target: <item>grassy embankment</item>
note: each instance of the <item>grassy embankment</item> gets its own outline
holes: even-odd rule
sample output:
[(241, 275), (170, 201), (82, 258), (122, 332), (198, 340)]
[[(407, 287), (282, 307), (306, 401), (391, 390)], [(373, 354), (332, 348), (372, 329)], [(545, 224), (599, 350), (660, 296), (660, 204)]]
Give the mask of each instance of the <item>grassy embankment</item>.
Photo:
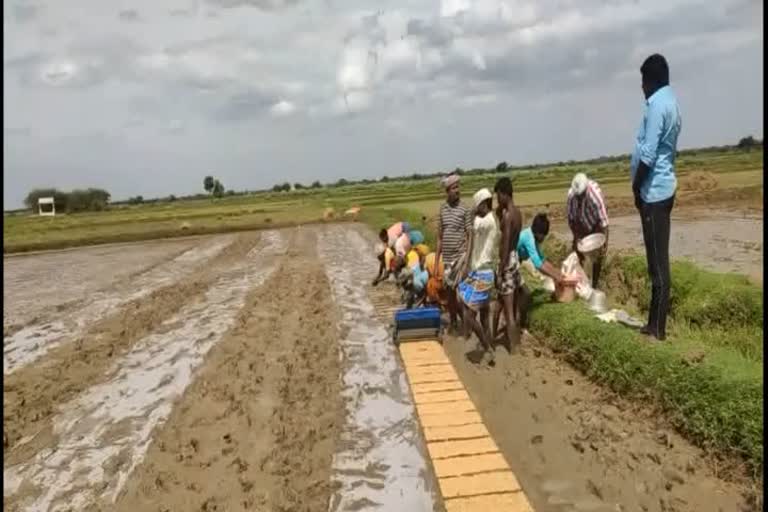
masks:
[[(675, 261), (672, 266), (671, 317), (668, 326), (668, 342), (651, 343), (637, 332), (621, 325), (600, 323), (581, 303), (555, 304), (542, 292), (537, 293), (531, 316), (532, 331), (541, 335), (570, 362), (595, 381), (625, 396), (650, 402), (659, 407), (671, 423), (686, 437), (709, 452), (730, 460), (743, 460), (754, 478), (763, 478), (763, 306), (762, 289), (743, 276), (705, 271), (686, 261)], [(645, 258), (633, 255), (617, 255), (609, 260), (606, 279), (610, 303), (646, 318), (650, 296)], [(565, 247), (554, 249), (550, 247), (550, 253), (565, 253)]]
[[(26, 214), (4, 215), (4, 252), (9, 253), (115, 242), (126, 242), (151, 239), (287, 226), (322, 221), (324, 209), (330, 207), (340, 213), (352, 206), (361, 206), (367, 215), (387, 216), (372, 210), (399, 211), (408, 209), (431, 218), (437, 210), (441, 199), (441, 192), (434, 178), (424, 179), (403, 178), (364, 184), (301, 190), (287, 193), (262, 193), (211, 200), (192, 200), (130, 206), (115, 206), (104, 212), (61, 215), (54, 218), (44, 218)], [(545, 166), (532, 170), (512, 170), (515, 179), (516, 199), (522, 206), (548, 209), (553, 217), (558, 217), (572, 175), (580, 170), (599, 180), (609, 199), (609, 207), (614, 215), (626, 207), (630, 207), (626, 162), (578, 163)], [(730, 194), (740, 194), (756, 203), (762, 198), (762, 149), (748, 152), (734, 150), (683, 154), (679, 157), (679, 173), (683, 181), (689, 176), (702, 174), (715, 177), (716, 183), (709, 189), (698, 187), (685, 201), (704, 203), (728, 190)], [(463, 178), (463, 189), (468, 195), (482, 187), (492, 187), (499, 174), (490, 171), (484, 174), (468, 175)]]

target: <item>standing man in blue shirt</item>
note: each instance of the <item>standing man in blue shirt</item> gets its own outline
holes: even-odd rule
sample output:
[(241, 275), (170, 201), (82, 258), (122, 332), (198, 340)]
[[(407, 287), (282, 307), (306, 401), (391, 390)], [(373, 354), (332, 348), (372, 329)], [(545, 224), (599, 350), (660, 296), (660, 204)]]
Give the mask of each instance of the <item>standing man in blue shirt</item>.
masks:
[(663, 55), (655, 54), (647, 58), (641, 66), (642, 88), (646, 101), (643, 119), (639, 129), (631, 161), (632, 188), (636, 207), (640, 213), (649, 274), (651, 278), (652, 292), (648, 323), (640, 332), (661, 341), (666, 338), (666, 325), (670, 295), (670, 265), (669, 258), (670, 218), (676, 191), (675, 159), (678, 137), (681, 130), (681, 117), (676, 96), (669, 85), (669, 67)]

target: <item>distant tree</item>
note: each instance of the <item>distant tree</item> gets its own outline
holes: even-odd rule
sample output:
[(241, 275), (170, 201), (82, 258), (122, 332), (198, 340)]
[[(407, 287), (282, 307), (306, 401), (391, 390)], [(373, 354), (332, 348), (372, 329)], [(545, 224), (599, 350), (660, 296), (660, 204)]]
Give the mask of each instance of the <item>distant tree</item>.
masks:
[(458, 167), (452, 172), (460, 176), (464, 174), (464, 170), (462, 168)]
[(273, 186), (272, 189), (273, 192), (279, 192), (283, 190), (281, 184), (277, 184)]
[(380, 181), (385, 183), (389, 181), (389, 177), (385, 175), (380, 178)]
[(172, 194), (168, 197), (168, 201), (171, 202), (173, 202), (177, 200), (176, 196)]
[(132, 205), (139, 205), (144, 203), (144, 199), (143, 196), (139, 195), (134, 197), (129, 198), (128, 203)]
[(214, 179), (214, 184), (212, 192), (214, 197), (220, 198), (224, 195), (225, 189), (224, 185), (217, 179), (215, 181)]
[(738, 148), (743, 149), (750, 149), (758, 145), (757, 141), (755, 140), (753, 136), (750, 135), (741, 139), (740, 140), (737, 146)]
[(316, 180), (311, 184), (311, 188), (315, 189), (322, 188), (322, 186), (321, 182)]
[(294, 187), (293, 185), (294, 190), (300, 190), (305, 188), (303, 184), (296, 182), (298, 183), (294, 183)]
[(507, 172), (508, 168), (508, 166), (507, 162), (503, 161), (496, 166), (496, 172), (499, 173), (503, 173)]
[(204, 184), (204, 189), (209, 195), (213, 192), (215, 184), (215, 179), (211, 176), (206, 176), (204, 179), (203, 186)]
[(335, 186), (339, 187), (348, 185), (349, 183), (349, 181), (343, 178), (340, 178), (335, 184)]
[(60, 191), (54, 188), (41, 188), (39, 189), (35, 189), (28, 193), (24, 201), (25, 205), (28, 208), (33, 211), (37, 211), (38, 207), (38, 200), (42, 197), (54, 197), (54, 204), (57, 211), (65, 211), (66, 207), (66, 193)]
[(234, 190), (230, 189), (231, 190), (227, 190), (226, 193), (227, 196), (232, 196), (236, 195), (236, 192)]
[(281, 187), (282, 191), (286, 192), (290, 192), (291, 190), (291, 184), (287, 182), (284, 182)]

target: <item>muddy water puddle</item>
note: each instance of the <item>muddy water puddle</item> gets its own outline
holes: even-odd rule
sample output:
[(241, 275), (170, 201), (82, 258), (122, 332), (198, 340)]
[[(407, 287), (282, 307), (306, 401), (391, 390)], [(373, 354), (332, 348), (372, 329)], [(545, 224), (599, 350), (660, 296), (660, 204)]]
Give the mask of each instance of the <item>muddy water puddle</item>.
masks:
[(47, 311), (77, 303), (88, 298), (89, 294), (108, 287), (121, 280), (148, 270), (171, 259), (201, 243), (199, 239), (180, 239), (116, 245), (94, 246), (42, 253), (4, 256), (3, 303), (5, 328), (15, 325), (25, 325)]
[(369, 255), (370, 245), (359, 233), (346, 227), (332, 226), (319, 238), (319, 251), (324, 261), (333, 296), (340, 313), (343, 389), (342, 393), (347, 409), (338, 450), (333, 459), (333, 480), (339, 486), (330, 499), (329, 510), (384, 510), (433, 511), (436, 499), (435, 481), (425, 455), (424, 442), (421, 436), (407, 382), (388, 329), (376, 317), (376, 313), (366, 294), (366, 285), (376, 267), (376, 261)]
[(113, 502), (136, 465), (141, 462), (150, 444), (152, 431), (169, 416), (175, 399), (183, 393), (206, 354), (233, 325), (249, 291), (263, 282), (276, 268), (276, 257), (285, 253), (287, 245), (279, 232), (264, 232), (258, 251), (253, 251), (238, 264), (225, 270), (200, 301), (187, 306), (176, 315), (167, 319), (159, 330), (140, 341), (131, 352), (116, 363), (109, 380), (92, 388), (72, 402), (62, 405), (54, 422), (54, 431), (58, 438), (57, 447), (39, 452), (32, 460), (4, 470), (4, 495), (22, 503), (25, 510), (36, 511), (80, 509), (97, 500)]
[(60, 312), (50, 317), (47, 321), (37, 322), (23, 328), (4, 339), (4, 374), (9, 374), (43, 356), (51, 349), (66, 340), (73, 340), (80, 336), (95, 322), (111, 311), (129, 302), (143, 297), (164, 286), (170, 285), (193, 271), (200, 263), (212, 259), (234, 241), (235, 237), (230, 234), (212, 239), (200, 245), (189, 249), (172, 259), (135, 276), (121, 286), (117, 285), (107, 289), (94, 292), (79, 308), (68, 312)]

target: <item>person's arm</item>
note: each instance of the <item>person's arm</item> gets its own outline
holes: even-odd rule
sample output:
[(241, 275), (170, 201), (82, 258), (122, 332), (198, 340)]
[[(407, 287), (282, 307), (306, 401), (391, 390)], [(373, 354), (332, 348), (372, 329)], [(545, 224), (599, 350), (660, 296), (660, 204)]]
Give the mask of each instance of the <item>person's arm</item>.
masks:
[(563, 278), (562, 274), (552, 263), (547, 260), (544, 260), (538, 270), (544, 274), (551, 278), (557, 283), (561, 282)]
[(566, 207), (568, 225), (573, 235), (574, 239), (578, 238), (579, 225), (576, 219), (575, 210), (575, 203), (576, 199), (573, 195), (569, 195), (567, 202), (567, 209)]
[(376, 286), (380, 280), (381, 277), (384, 270), (384, 266), (385, 266), (383, 261), (380, 261), (380, 263), (378, 271), (376, 276), (372, 282), (372, 286)]
[(510, 248), (511, 242), (510, 238), (511, 232), (511, 214), (506, 210), (502, 216), (502, 237), (501, 242), (499, 245), (499, 266), (497, 276), (501, 276), (508, 265), (509, 261)]
[(442, 213), (440, 208), (437, 219), (437, 225), (436, 232), (437, 236), (436, 245), (435, 266), (436, 272), (439, 267), (441, 259), (442, 251)]
[(606, 232), (609, 223), (608, 220), (607, 210), (602, 192), (598, 189), (589, 186), (588, 191), (588, 199), (591, 200), (598, 213), (599, 221), (598, 232)]
[(462, 279), (466, 278), (469, 272), (471, 256), (474, 242), (472, 234), (468, 238), (468, 242), (465, 247), (466, 249), (464, 267), (462, 270)]
[(526, 237), (523, 242), (531, 260), (531, 262), (536, 269), (556, 281), (556, 283), (562, 281), (562, 275), (559, 270), (554, 267), (551, 263), (544, 258), (534, 240), (533, 237)]
[(664, 115), (663, 108), (656, 103), (652, 103), (648, 105), (648, 110), (645, 123), (645, 136), (643, 144), (639, 145), (638, 152), (639, 162), (632, 186), (636, 205), (639, 209), (642, 202), (640, 195), (641, 189), (655, 164), (658, 157), (658, 146), (663, 132), (664, 122)]

